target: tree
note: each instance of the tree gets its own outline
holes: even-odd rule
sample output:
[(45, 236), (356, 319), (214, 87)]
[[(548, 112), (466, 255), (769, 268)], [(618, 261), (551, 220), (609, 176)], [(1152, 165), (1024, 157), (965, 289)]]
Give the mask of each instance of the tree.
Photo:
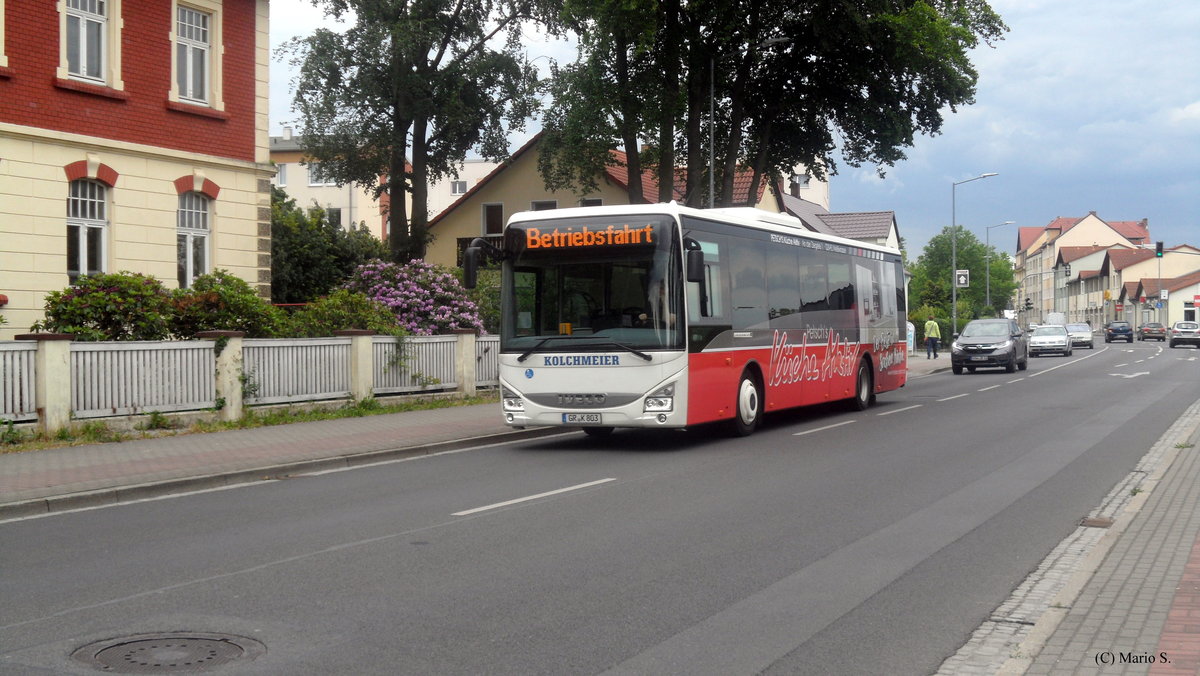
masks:
[(358, 266), (370, 260), (387, 257), (388, 249), (362, 224), (345, 228), (330, 222), (324, 209), (317, 207), (305, 212), (280, 188), (272, 186), (272, 301), (276, 303), (304, 303), (327, 294), (345, 281)]
[[(986, 274), (988, 247), (968, 230), (959, 225), (953, 236), (948, 226), (930, 240), (912, 268), (912, 276), (909, 286), (909, 306), (926, 306), (937, 308), (946, 316), (952, 315), (951, 306), (953, 276), (955, 267), (972, 271), (970, 287), (958, 289), (959, 317), (967, 319), (976, 318), (986, 312)], [(998, 253), (992, 246), (990, 254), (992, 308), (1005, 308), (1017, 286), (1014, 279), (1012, 262), (1006, 254)], [(956, 256), (951, 255), (956, 248)]]
[[(423, 257), (428, 240), (427, 186), (430, 179), (453, 175), (473, 147), (486, 158), (498, 161), (507, 156), (507, 134), (520, 129), (536, 108), (536, 72), (519, 48), (521, 23), (535, 19), (554, 31), (556, 3), (544, 0), (312, 0), (334, 18), (354, 17), (355, 24), (343, 33), (320, 29), (308, 37), (294, 39), (281, 48), (300, 69), (294, 100), (301, 117), (302, 147), (339, 185), (354, 183), (390, 197), (388, 220), (392, 258), (398, 262)], [(405, 191), (412, 193), (413, 212), (410, 220), (404, 202)], [(406, 163), (406, 151), (411, 151), (411, 164)]]
[[(560, 71), (564, 79), (553, 86), (557, 97), (548, 115), (546, 146), (555, 154), (542, 164), (545, 178), (559, 181), (607, 161), (603, 142), (573, 146), (569, 140), (598, 130), (600, 139), (620, 138), (631, 160), (638, 154), (625, 127), (637, 122), (636, 139), (648, 140), (660, 187), (659, 200), (674, 194), (676, 154), (686, 157), (684, 191), (690, 205), (707, 203), (708, 163), (713, 161), (714, 204), (733, 204), (735, 171), (746, 166), (753, 170), (750, 196), (762, 180), (779, 181), (801, 163), (820, 178), (837, 168), (832, 155), (840, 140), (842, 158), (853, 167), (869, 163), (881, 168), (899, 161), (917, 133), (939, 133), (943, 109), (973, 103), (977, 74), (966, 55), (981, 41), (997, 40), (1007, 28), (985, 0), (818, 0), (804, 3), (774, 3), (752, 0), (641, 3), (636, 0), (583, 1), (565, 4), (564, 19), (583, 34), (580, 63)], [(641, 166), (630, 165), (631, 185), (640, 184)], [(579, 82), (584, 77), (600, 78), (599, 84)], [(713, 141), (706, 138), (710, 123), (715, 129)]]

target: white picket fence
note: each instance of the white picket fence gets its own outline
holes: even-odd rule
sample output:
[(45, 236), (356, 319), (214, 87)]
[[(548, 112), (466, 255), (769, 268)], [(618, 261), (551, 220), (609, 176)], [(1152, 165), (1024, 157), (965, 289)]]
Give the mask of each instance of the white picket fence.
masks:
[(34, 377), (36, 347), (33, 343), (0, 342), (0, 420), (26, 421), (36, 419), (36, 381)]
[[(216, 340), (108, 342), (71, 342), (69, 365), (71, 417), (79, 419), (148, 413), (204, 410), (216, 407)], [(351, 392), (350, 337), (299, 339), (245, 339), (243, 345), (243, 402), (248, 405), (303, 402), (347, 398)], [(461, 385), (455, 371), (457, 343), (455, 336), (413, 336), (399, 343), (393, 337), (372, 337), (373, 374), (372, 393), (379, 395), (456, 390)], [(22, 341), (0, 341), (0, 420), (28, 421), (37, 419), (37, 343)], [(475, 341), (475, 387), (499, 386), (498, 336), (480, 336)]]

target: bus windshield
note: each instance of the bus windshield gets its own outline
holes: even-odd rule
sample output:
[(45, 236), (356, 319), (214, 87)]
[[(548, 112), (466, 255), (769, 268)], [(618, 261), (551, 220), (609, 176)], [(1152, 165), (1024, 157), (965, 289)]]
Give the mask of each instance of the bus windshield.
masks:
[(503, 266), (502, 285), (501, 350), (527, 356), (535, 352), (586, 351), (631, 351), (648, 359), (643, 350), (684, 350), (683, 292), (678, 231), (672, 218), (658, 215), (638, 217), (611, 216), (515, 222), (506, 229), (504, 247), (508, 254)]

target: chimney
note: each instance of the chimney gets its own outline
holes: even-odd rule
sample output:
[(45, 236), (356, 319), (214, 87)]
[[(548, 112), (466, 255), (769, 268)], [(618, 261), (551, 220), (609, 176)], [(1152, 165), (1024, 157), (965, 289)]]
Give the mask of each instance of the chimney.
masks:
[(293, 135), (293, 129), (289, 126), (285, 126), (283, 129), (283, 137), (282, 135), (283, 140), (290, 141)]

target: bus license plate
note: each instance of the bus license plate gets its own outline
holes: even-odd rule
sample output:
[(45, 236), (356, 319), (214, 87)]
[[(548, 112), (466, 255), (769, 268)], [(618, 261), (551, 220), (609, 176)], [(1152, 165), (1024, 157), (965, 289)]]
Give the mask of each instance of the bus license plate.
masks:
[(563, 413), (563, 424), (600, 424), (602, 421), (600, 413)]

